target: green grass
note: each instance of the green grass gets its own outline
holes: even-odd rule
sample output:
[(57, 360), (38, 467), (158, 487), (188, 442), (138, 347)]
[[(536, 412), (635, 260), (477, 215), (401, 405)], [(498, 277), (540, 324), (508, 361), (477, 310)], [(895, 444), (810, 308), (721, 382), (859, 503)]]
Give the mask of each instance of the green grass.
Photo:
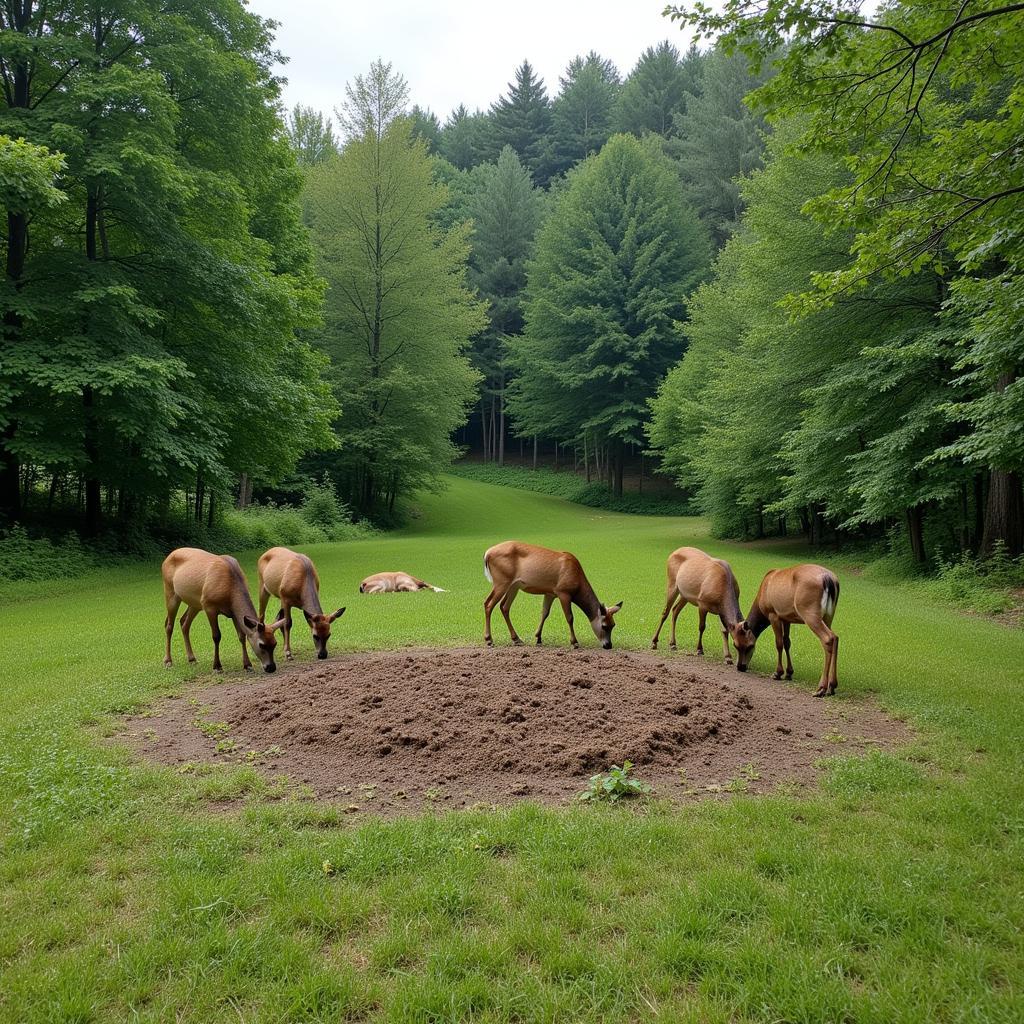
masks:
[[(274, 800), (284, 789), (251, 767), (180, 772), (143, 766), (98, 740), (113, 713), (177, 691), (209, 669), (211, 640), (199, 621), (193, 633), (201, 665), (187, 668), (176, 637), (174, 670), (162, 669), (162, 603), (157, 564), (107, 570), (4, 602), (0, 726), (0, 1021), (453, 1021), (1020, 1021), (1024, 1016), (1023, 633), (922, 602), (910, 589), (845, 575), (838, 615), (841, 689), (834, 706), (869, 693), (919, 729), (910, 749), (856, 760), (837, 755), (819, 792), (746, 797), (689, 806), (517, 808), (432, 815), (382, 823), (299, 799)], [(764, 569), (802, 556), (798, 548), (712, 543), (699, 520), (620, 516), (467, 480), (453, 480), (450, 491), (422, 500), (422, 515), (401, 533), (309, 549), (322, 572), (324, 605), (347, 604), (334, 650), (481, 641), (484, 548), (509, 536), (571, 549), (580, 556), (601, 599), (626, 601), (615, 636), (617, 646), (646, 647), (661, 609), (665, 556), (678, 544), (696, 542), (731, 560), (748, 602)], [(444, 594), (359, 597), (355, 585), (368, 572), (402, 568), (448, 589)], [(797, 685), (811, 692), (820, 670), (820, 648), (805, 629), (793, 630)], [(524, 633), (534, 628), (540, 601), (521, 596), (513, 612)], [(770, 672), (775, 654), (769, 636), (758, 648), (754, 669)], [(681, 619), (681, 642), (692, 649), (696, 626), (690, 610)], [(233, 676), (241, 661), (235, 644), (225, 641), (224, 660)], [(547, 642), (564, 642), (565, 626), (553, 613)], [(302, 656), (310, 656), (309, 636), (297, 630)], [(226, 799), (241, 801), (241, 811), (219, 810)], [(243, 563), (254, 581), (254, 552)]]

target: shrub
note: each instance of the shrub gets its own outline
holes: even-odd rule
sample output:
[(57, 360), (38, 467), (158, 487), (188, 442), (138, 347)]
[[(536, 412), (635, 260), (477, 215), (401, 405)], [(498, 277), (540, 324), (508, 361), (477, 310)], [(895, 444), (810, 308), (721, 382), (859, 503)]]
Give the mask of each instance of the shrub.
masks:
[(0, 534), (0, 580), (7, 582), (20, 581), (40, 581), (62, 579), (81, 575), (98, 565), (97, 556), (83, 546), (76, 534), (70, 533), (56, 543), (46, 538), (31, 538), (24, 528), (17, 525)]
[(586, 789), (580, 793), (578, 799), (582, 801), (605, 801), (614, 803), (623, 798), (649, 795), (653, 787), (629, 775), (634, 764), (626, 759), (622, 766), (612, 765), (608, 772), (592, 776)]

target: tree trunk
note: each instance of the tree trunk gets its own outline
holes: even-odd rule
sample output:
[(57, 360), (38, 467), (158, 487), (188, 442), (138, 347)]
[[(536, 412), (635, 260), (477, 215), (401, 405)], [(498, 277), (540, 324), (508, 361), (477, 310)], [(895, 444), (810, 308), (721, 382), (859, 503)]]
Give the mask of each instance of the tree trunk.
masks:
[(252, 494), (252, 482), (250, 477), (245, 473), (241, 473), (238, 492), (237, 507), (240, 511), (247, 508), (251, 502)]
[(989, 558), (1001, 541), (1008, 554), (1015, 556), (1021, 554), (1024, 549), (1024, 496), (1020, 474), (994, 469), (989, 474), (988, 498), (986, 504), (980, 554)]
[(82, 396), (84, 415), (84, 450), (86, 458), (85, 485), (85, 534), (90, 537), (96, 537), (99, 532), (101, 516), (101, 485), (97, 472), (97, 466), (99, 454), (98, 429), (95, 413), (94, 394), (91, 386), (86, 385), (83, 389)]
[(584, 467), (586, 478), (588, 485), (591, 481), (591, 473), (588, 449), (588, 442), (587, 433), (584, 431)]
[(915, 564), (921, 565), (925, 564), (927, 560), (923, 537), (924, 509), (922, 505), (917, 505), (907, 510), (906, 516), (909, 540), (912, 557)]
[(614, 473), (613, 492), (616, 497), (622, 497), (623, 493), (624, 462), (625, 452), (625, 447), (622, 441), (620, 440), (615, 442), (614, 465)]
[(534, 434), (533, 439), (533, 470), (536, 471), (537, 469), (538, 457), (538, 453), (537, 436), (538, 435)]
[(499, 399), (499, 421), (498, 444), (498, 465), (503, 467), (505, 459), (505, 436), (506, 432), (505, 421), (505, 372), (503, 367), (501, 373)]

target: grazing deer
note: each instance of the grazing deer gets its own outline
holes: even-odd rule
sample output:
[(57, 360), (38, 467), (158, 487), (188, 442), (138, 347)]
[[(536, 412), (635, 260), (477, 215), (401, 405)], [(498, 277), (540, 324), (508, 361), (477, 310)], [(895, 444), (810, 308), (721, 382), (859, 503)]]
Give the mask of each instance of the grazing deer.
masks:
[(284, 619), (285, 657), (290, 661), (293, 656), (290, 645), (291, 609), (296, 606), (301, 609), (310, 628), (318, 659), (327, 659), (327, 643), (331, 634), (331, 624), (345, 612), (344, 606), (329, 615), (324, 614), (319, 597), (320, 581), (314, 565), (308, 557), (284, 547), (274, 547), (264, 553), (258, 561), (259, 587), (259, 616), (262, 621), (271, 595), (277, 597), (281, 603), (279, 617)]
[(443, 589), (425, 582), (404, 572), (382, 572), (367, 577), (360, 584), (359, 591), (366, 594), (379, 593), (412, 592), (428, 589), (441, 593)]
[(230, 556), (218, 555), (196, 548), (180, 548), (171, 552), (163, 562), (162, 573), (167, 614), (165, 623), (166, 641), (164, 665), (171, 666), (171, 642), (177, 610), (183, 602), (188, 606), (180, 621), (188, 662), (196, 662), (190, 639), (190, 626), (201, 609), (209, 619), (214, 645), (213, 669), (219, 672), (222, 668), (219, 652), (221, 636), (217, 617), (224, 616), (231, 619), (242, 647), (243, 668), (249, 671), (252, 667), (246, 647), (247, 640), (266, 672), (275, 672), (274, 649), (277, 643), (273, 633), (283, 625), (283, 618), (268, 626), (257, 615), (251, 599), (246, 578), (237, 560)]
[[(771, 624), (775, 634), (777, 653), (777, 665), (774, 675), (775, 680), (783, 677), (782, 653), (786, 655), (785, 679), (792, 679), (793, 667), (790, 656), (790, 628), (793, 623), (806, 624), (821, 642), (825, 655), (823, 670), (815, 696), (820, 698), (837, 690), (837, 658), (839, 637), (830, 629), (839, 597), (839, 580), (829, 569), (813, 564), (801, 564), (788, 568), (769, 571), (763, 579), (745, 623), (755, 639)], [(748, 667), (753, 651), (753, 645), (739, 655), (737, 666), (743, 672)]]
[(702, 641), (708, 613), (718, 615), (722, 626), (724, 659), (728, 664), (732, 663), (729, 645), (730, 634), (739, 656), (746, 648), (753, 648), (756, 639), (744, 622), (739, 603), (739, 586), (728, 562), (713, 558), (701, 550), (693, 547), (681, 547), (670, 555), (667, 562), (667, 589), (665, 606), (651, 645), (656, 650), (659, 636), (668, 615), (672, 611), (670, 650), (676, 650), (676, 622), (681, 611), (688, 603), (696, 606), (699, 612), (698, 655), (704, 655)]
[(572, 648), (579, 646), (573, 625), (572, 605), (576, 604), (587, 616), (597, 638), (605, 649), (610, 649), (614, 618), (621, 608), (622, 602), (607, 608), (597, 598), (576, 557), (572, 554), (514, 541), (507, 541), (489, 548), (484, 555), (484, 574), (493, 587), (484, 603), (485, 615), (485, 642), (491, 647), (491, 612), (498, 602), (509, 629), (513, 644), (522, 644), (510, 618), (510, 607), (519, 591), (544, 596), (542, 614), (535, 636), (537, 646), (542, 643), (542, 631), (555, 597), (559, 600), (568, 624)]

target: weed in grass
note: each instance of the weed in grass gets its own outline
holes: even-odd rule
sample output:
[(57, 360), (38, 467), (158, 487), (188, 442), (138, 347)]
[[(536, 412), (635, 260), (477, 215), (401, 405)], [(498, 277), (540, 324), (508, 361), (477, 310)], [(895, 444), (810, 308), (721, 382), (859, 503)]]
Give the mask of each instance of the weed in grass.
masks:
[(580, 801), (604, 801), (614, 803), (624, 798), (647, 796), (654, 791), (650, 785), (630, 775), (634, 763), (626, 760), (622, 766), (612, 765), (607, 772), (591, 776), (586, 789), (577, 796)]
[(196, 718), (193, 723), (205, 736), (212, 739), (226, 736), (230, 729), (229, 723), (225, 722), (210, 721), (200, 718)]
[(215, 748), (216, 753), (221, 754), (231, 753), (237, 750), (238, 746), (237, 741), (232, 738), (226, 738), (218, 741)]

